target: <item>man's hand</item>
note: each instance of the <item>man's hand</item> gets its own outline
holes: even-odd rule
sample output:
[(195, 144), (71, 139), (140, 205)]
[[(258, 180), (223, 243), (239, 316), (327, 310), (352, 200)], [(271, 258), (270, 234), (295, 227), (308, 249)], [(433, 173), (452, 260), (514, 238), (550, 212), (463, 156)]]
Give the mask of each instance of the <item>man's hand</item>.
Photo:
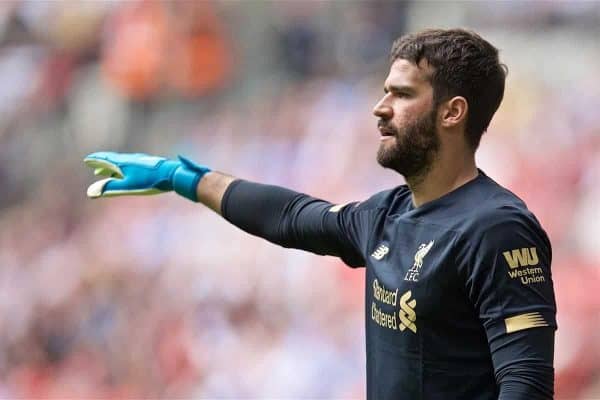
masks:
[(94, 174), (108, 177), (90, 185), (87, 190), (88, 197), (93, 198), (126, 195), (146, 195), (167, 192), (173, 190), (179, 194), (193, 201), (198, 201), (196, 190), (198, 183), (203, 176), (211, 170), (207, 167), (195, 163), (181, 156), (176, 160), (170, 160), (166, 158), (137, 153), (131, 154), (108, 152), (98, 152), (88, 155), (84, 160), (85, 164), (94, 169)]

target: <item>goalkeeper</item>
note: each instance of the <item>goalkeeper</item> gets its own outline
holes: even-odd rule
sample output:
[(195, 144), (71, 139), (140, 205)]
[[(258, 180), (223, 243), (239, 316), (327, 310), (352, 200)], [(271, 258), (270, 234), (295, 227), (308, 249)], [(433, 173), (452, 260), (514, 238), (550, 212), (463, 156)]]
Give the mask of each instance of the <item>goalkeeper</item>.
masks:
[(98, 174), (106, 177), (87, 188), (91, 198), (158, 193), (173, 191), (193, 201), (204, 204), (241, 229), (282, 246), (340, 257), (350, 267), (366, 267), (365, 303), (368, 399), (549, 399), (553, 397), (553, 361), (556, 308), (551, 273), (551, 245), (539, 222), (518, 197), (498, 184), (475, 166), (475, 151), (503, 97), (506, 69), (499, 61), (497, 49), (472, 31), (454, 30), (428, 30), (401, 37), (392, 46), (390, 70), (384, 84), (384, 94), (372, 111), (378, 119), (380, 145), (376, 157), (379, 164), (404, 176), (406, 184), (375, 194), (366, 201), (337, 205), (280, 187), (250, 182), (215, 171), (184, 158), (173, 160), (141, 154), (92, 153), (84, 161)]

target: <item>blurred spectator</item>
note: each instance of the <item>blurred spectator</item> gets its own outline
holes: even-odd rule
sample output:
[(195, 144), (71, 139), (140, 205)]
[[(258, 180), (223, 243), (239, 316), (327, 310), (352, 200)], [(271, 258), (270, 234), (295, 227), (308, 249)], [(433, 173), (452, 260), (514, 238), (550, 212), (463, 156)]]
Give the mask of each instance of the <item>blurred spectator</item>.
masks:
[(114, 13), (107, 23), (104, 44), (104, 69), (109, 80), (114, 84), (127, 96), (138, 100), (149, 99), (158, 95), (160, 90), (190, 97), (203, 95), (224, 87), (231, 72), (231, 56), (221, 23), (211, 2), (193, 2), (182, 0), (163, 2), (149, 0), (128, 2)]

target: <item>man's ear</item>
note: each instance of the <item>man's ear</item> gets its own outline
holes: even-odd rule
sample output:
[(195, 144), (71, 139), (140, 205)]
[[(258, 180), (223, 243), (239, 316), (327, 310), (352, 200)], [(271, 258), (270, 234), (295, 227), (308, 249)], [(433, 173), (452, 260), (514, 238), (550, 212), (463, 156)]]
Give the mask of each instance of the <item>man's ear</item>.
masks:
[(440, 106), (440, 122), (442, 127), (447, 128), (451, 128), (465, 123), (467, 118), (468, 108), (468, 102), (463, 96), (456, 96), (444, 102)]

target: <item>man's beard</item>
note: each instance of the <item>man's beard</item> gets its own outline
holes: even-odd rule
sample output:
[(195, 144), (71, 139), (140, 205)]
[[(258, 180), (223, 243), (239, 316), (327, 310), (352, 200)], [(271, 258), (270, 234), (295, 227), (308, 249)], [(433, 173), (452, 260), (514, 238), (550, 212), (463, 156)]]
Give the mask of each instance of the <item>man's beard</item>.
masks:
[(379, 148), (377, 154), (377, 161), (382, 167), (394, 170), (404, 176), (407, 182), (417, 182), (424, 178), (426, 174), (430, 169), (440, 146), (439, 138), (436, 133), (435, 119), (437, 110), (433, 110), (405, 127), (401, 133), (381, 120), (379, 124), (388, 129), (393, 129), (394, 136), (393, 144), (382, 143)]

